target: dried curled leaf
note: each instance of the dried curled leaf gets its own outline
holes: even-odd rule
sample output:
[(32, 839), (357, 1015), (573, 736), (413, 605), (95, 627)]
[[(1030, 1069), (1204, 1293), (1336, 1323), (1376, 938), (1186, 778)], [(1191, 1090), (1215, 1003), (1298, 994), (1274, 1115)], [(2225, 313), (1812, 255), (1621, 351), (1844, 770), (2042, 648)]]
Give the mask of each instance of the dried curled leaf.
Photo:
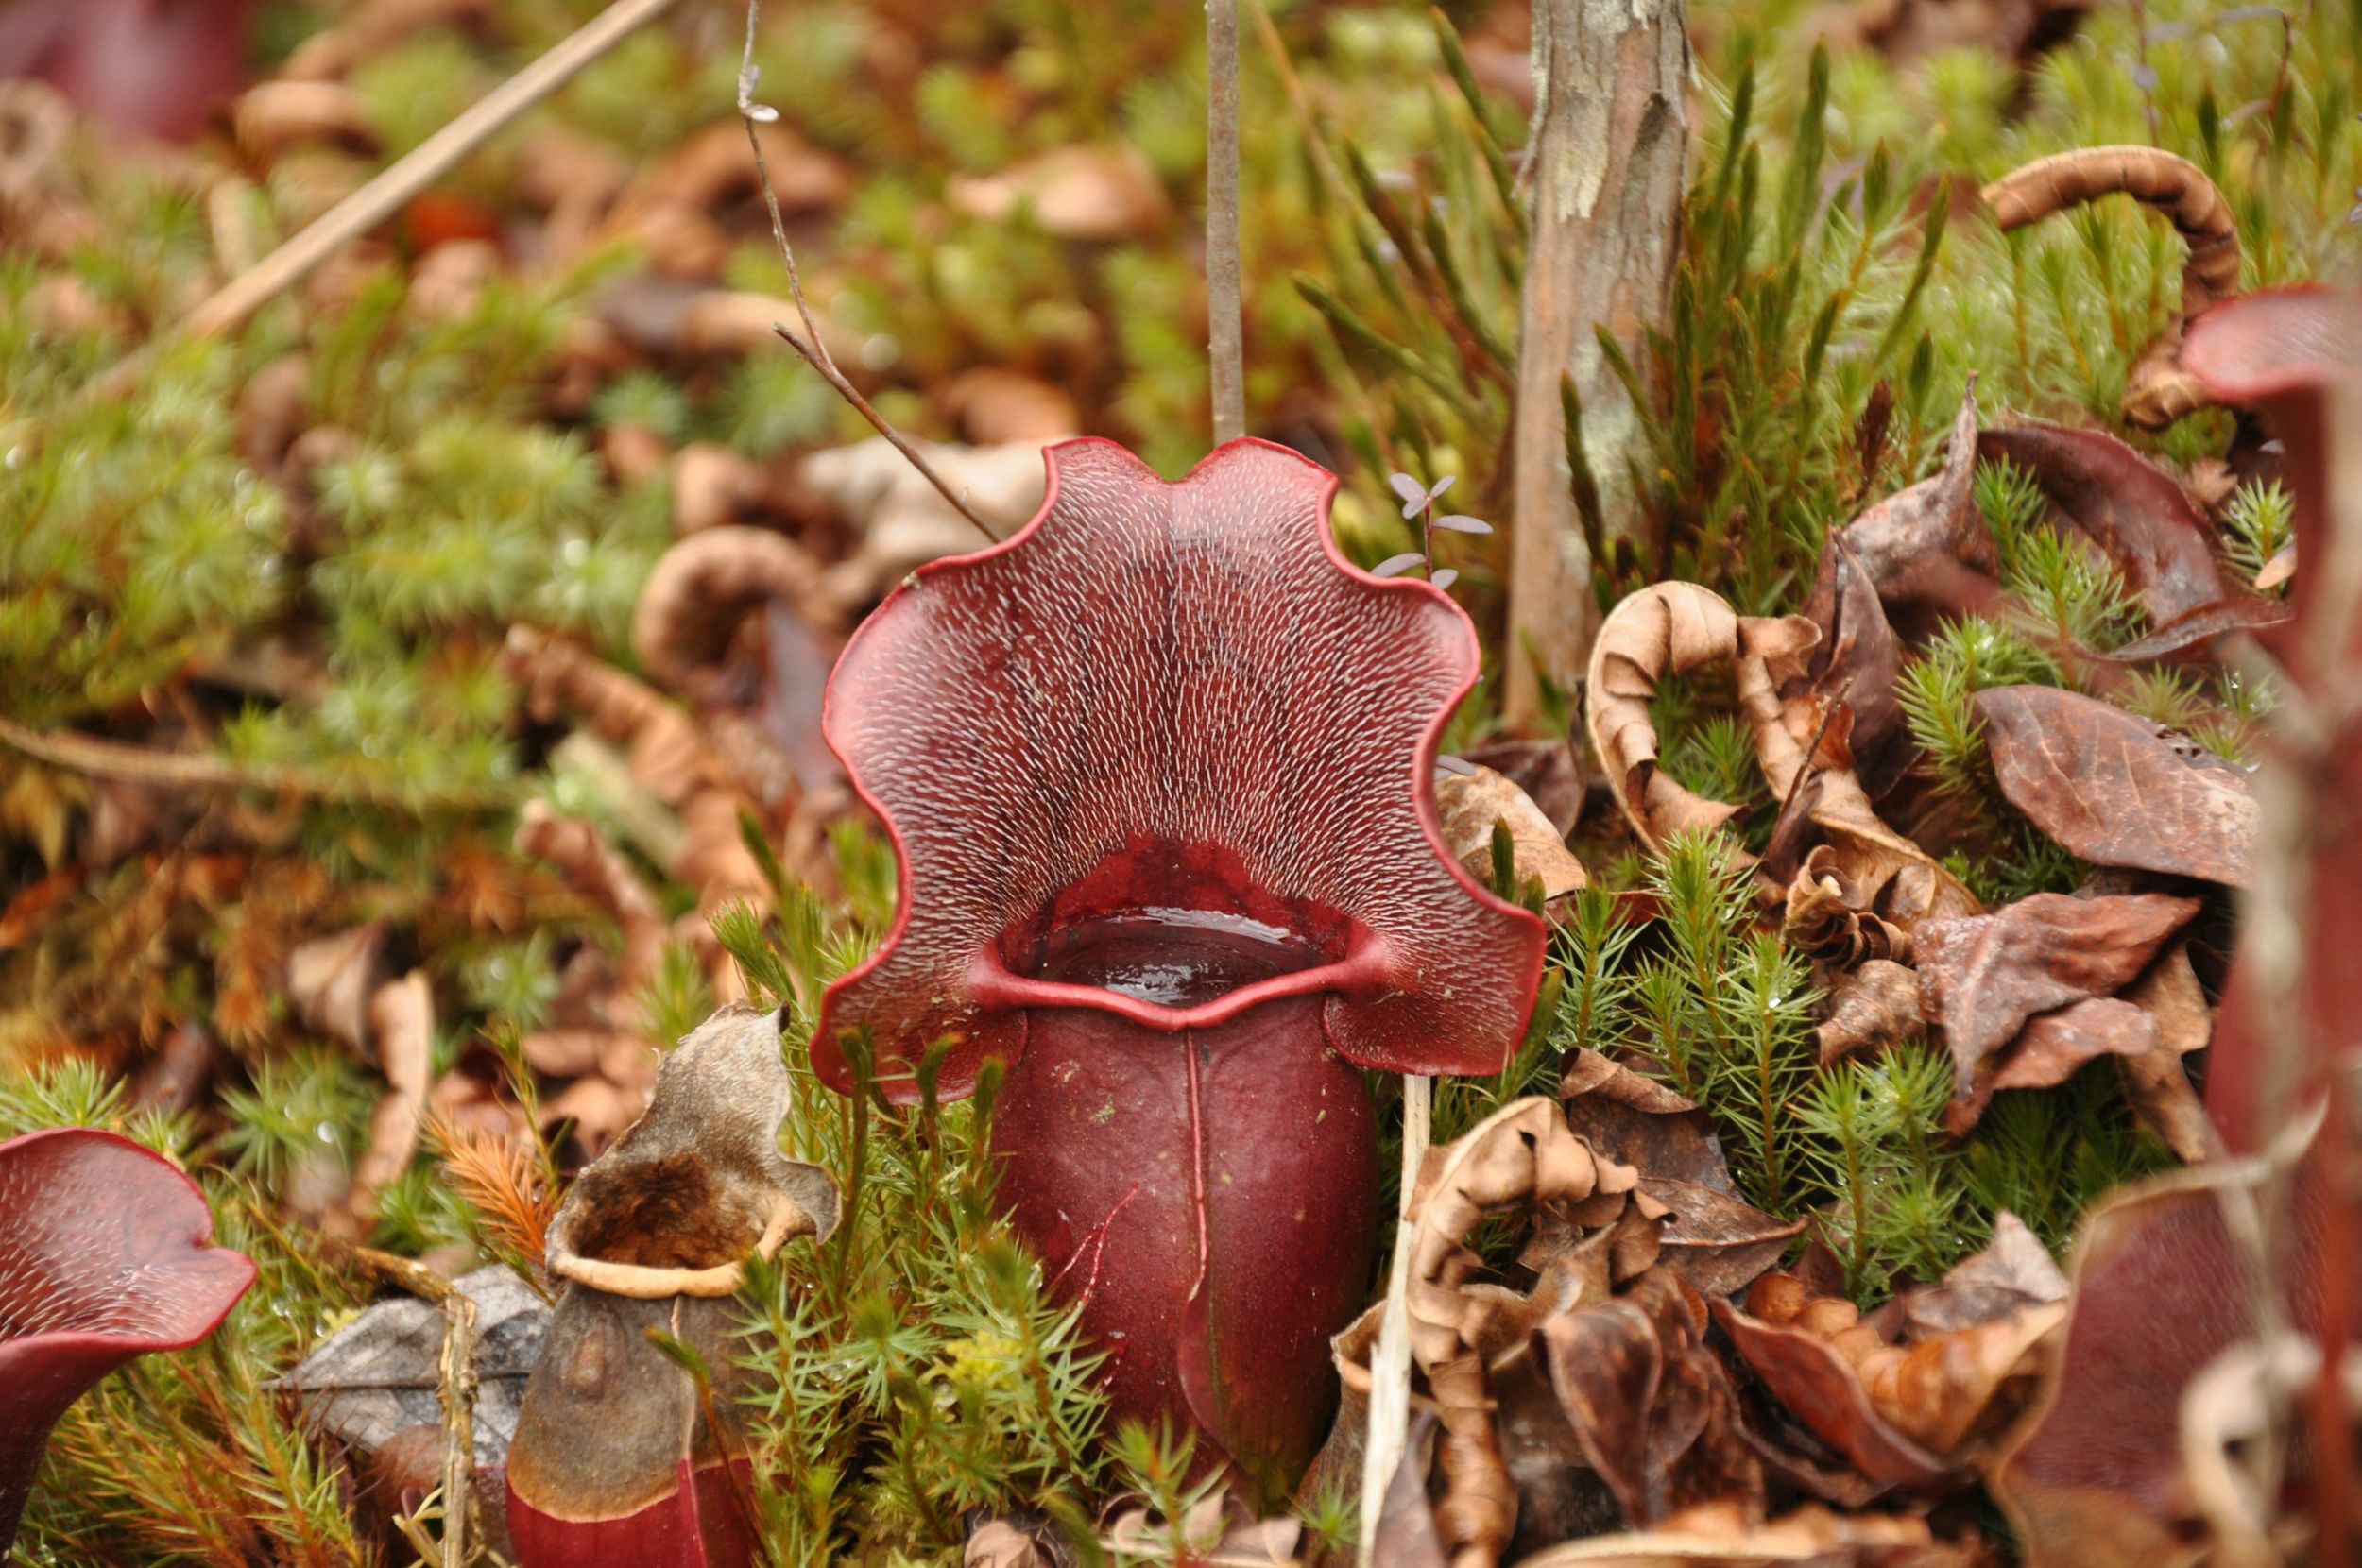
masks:
[(1893, 1342), (1843, 1298), (1816, 1295), (1794, 1275), (1766, 1275), (1749, 1291), (1745, 1311), (1717, 1302), (1717, 1320), (1780, 1405), (1821, 1440), (1840, 1451), (1868, 1479), (1881, 1486), (1920, 1485), (1964, 1467), (1972, 1436), (1998, 1430), (2017, 1406), (2025, 1377), (2039, 1369), (2034, 1350), (2065, 1315), (2064, 1303), (1992, 1291), (1985, 1299), (2003, 1309), (1994, 1316), (1907, 1342)]
[(1980, 691), (1972, 702), (1983, 724), (1995, 776), (2005, 796), (2039, 828), (2072, 853), (2095, 864), (2146, 870), (2236, 886), (2249, 885), (2258, 827), (2257, 807), (2241, 771), (2167, 739), (2160, 729), (2111, 705), (2069, 691), (2039, 687), (2013, 687)]
[(2156, 624), (2165, 626), (2202, 610), (2218, 614), (2242, 597), (2217, 557), (2214, 527), (2179, 480), (2105, 431), (2030, 423), (1982, 432), (1977, 446), (1982, 458), (2005, 460), (2027, 471), (2046, 498), (2055, 517), (2090, 540), (2116, 570)]
[(1735, 1496), (1758, 1515), (1765, 1498), (1762, 1467), (1739, 1435), (1737, 1399), (1721, 1365), (1705, 1343), (1708, 1311), (1699, 1293), (1664, 1270), (1652, 1270), (1619, 1298), (1579, 1306), (1550, 1319), (1540, 1330), (1553, 1386), (1586, 1462), (1612, 1490), (1629, 1525), (1654, 1525), (1683, 1508)]
[(1408, 1285), (1412, 1353), (1423, 1367), (1446, 1361), (1464, 1347), (1485, 1344), (1490, 1302), (1471, 1300), (1461, 1287), (1481, 1268), (1481, 1259), (1464, 1244), (1485, 1216), (1529, 1205), (1559, 1205), (1580, 1224), (1607, 1225), (1620, 1216), (1640, 1177), (1633, 1167), (1601, 1158), (1571, 1128), (1557, 1103), (1531, 1097), (1506, 1105), (1449, 1145), (1429, 1153), (1410, 1215), (1414, 1226)]
[(1479, 881), (1490, 885), (1493, 874), (1492, 842), (1496, 822), (1506, 825), (1512, 843), (1515, 877), (1521, 886), (1529, 878), (1540, 878), (1546, 899), (1556, 899), (1583, 888), (1589, 880), (1584, 866), (1567, 846), (1562, 833), (1517, 784), (1490, 768), (1479, 767), (1469, 775), (1446, 775), (1436, 779), (1436, 796), (1446, 848)]
[(1816, 880), (1827, 878), (1849, 911), (1872, 916), (1887, 929), (1880, 939), (1896, 955), (1911, 951), (1915, 931), (1923, 921), (1977, 914), (1982, 907), (1972, 893), (1941, 862), (1913, 841), (1891, 828), (1876, 813), (1853, 773), (1837, 768), (1805, 775), (1776, 824), (1763, 858), (1764, 875), (1795, 878), (1809, 865)]
[(1956, 1099), (1973, 1099), (1989, 1058), (2017, 1035), (2032, 1015), (2087, 997), (2112, 996), (2142, 972), (2169, 937), (2199, 912), (2199, 900), (2157, 894), (2078, 897), (2045, 894), (2020, 900), (1991, 914), (1925, 922), (1916, 936), (1924, 1012), (1943, 1031), (1956, 1067)]
[(1816, 845), (1788, 887), (1780, 934), (1785, 945), (1813, 961), (1840, 971), (1851, 970), (1872, 960), (1908, 960), (1910, 953), (1910, 933), (1870, 910), (1868, 897), (1848, 875), (1830, 844)]
[(1450, 1145), (1429, 1152), (1411, 1211), (1410, 1263), (1406, 1289), (1412, 1351), (1439, 1409), (1444, 1430), (1439, 1454), (1447, 1485), (1435, 1517), (1451, 1548), (1483, 1562), (1496, 1559), (1514, 1525), (1517, 1493), (1499, 1448), (1484, 1350), (1498, 1338), (1497, 1319), (1520, 1303), (1509, 1293), (1473, 1284), (1482, 1260), (1466, 1243), (1484, 1216), (1521, 1206), (1556, 1205), (1579, 1223), (1606, 1225), (1626, 1216), (1638, 1175), (1630, 1167), (1600, 1158), (1570, 1128), (1556, 1103), (1537, 1097), (1506, 1105)]
[(727, 680), (726, 655), (746, 617), (775, 603), (788, 606), (808, 625), (833, 626), (840, 614), (816, 557), (787, 537), (757, 528), (724, 523), (689, 536), (667, 550), (651, 571), (636, 605), (631, 643), (650, 679), (666, 690), (722, 706), (720, 686)]
[(1857, 566), (1895, 627), (1914, 635), (1939, 619), (1981, 605), (1997, 591), (1998, 552), (1973, 497), (1977, 438), (1977, 414), (1972, 383), (1950, 431), (1944, 466), (1939, 472), (1878, 502), (1828, 538), (1805, 614), (1818, 625), (1836, 625), (1840, 558)]
[(2202, 387), (2177, 365), (2187, 320), (2237, 293), (2241, 260), (2235, 219), (2229, 203), (2204, 172), (2184, 159), (2148, 145), (2115, 145), (2077, 149), (2038, 159), (1988, 186), (1981, 195), (2000, 231), (2009, 232), (2072, 207), (2124, 193), (2166, 217), (2188, 246), (2181, 298), (2183, 320), (2159, 338), (2135, 367), (2127, 388), (2122, 410), (2129, 422), (2158, 430), (2195, 409), (2212, 405)]
[(1902, 963), (1873, 958), (1849, 976), (1832, 992), (1828, 1015), (1817, 1028), (1821, 1062), (1825, 1067), (1857, 1051), (1874, 1051), (1918, 1035), (1925, 1026), (1918, 974)]
[(1649, 706), (1662, 678), (1736, 657), (1738, 634), (1737, 614), (1722, 598), (1694, 584), (1669, 581), (1641, 589), (1619, 603), (1599, 629), (1588, 666), (1584, 706), (1588, 735), (1620, 810), (1646, 845), (1660, 847), (1666, 838), (1686, 829), (1717, 827), (1729, 819), (1736, 808), (1699, 797), (1658, 769), (1658, 740)]
[[(1569, 1126), (1600, 1154), (1639, 1170), (1638, 1193), (1664, 1211), (1655, 1232), (1660, 1264), (1707, 1297), (1725, 1295), (1743, 1287), (1772, 1264), (1803, 1228), (1804, 1220), (1783, 1221), (1740, 1199), (1728, 1171), (1721, 1147), (1704, 1112), (1683, 1096), (1584, 1047), (1566, 1063), (1560, 1090)], [(1567, 1245), (1570, 1223), (1547, 1207), (1537, 1215), (1535, 1237), (1523, 1261), (1538, 1268), (1544, 1255)]]
[(750, 1251), (771, 1252), (793, 1235), (825, 1238), (838, 1223), (839, 1201), (834, 1180), (824, 1168), (785, 1159), (776, 1141), (789, 1094), (775, 1015), (735, 1003), (718, 1011), (664, 1060), (649, 1109), (571, 1186), (546, 1236), (552, 1273), (607, 1293), (652, 1299), (679, 1295), (727, 1295), (737, 1287), (737, 1261)]
[(1735, 663), (1738, 696), (1755, 735), (1759, 756), (1775, 794), (1784, 794), (1804, 761), (1801, 748), (1786, 728), (1776, 693), (1780, 682), (1802, 675), (1803, 656), (1819, 638), (1818, 626), (1799, 616), (1762, 620), (1739, 617), (1721, 597), (1694, 583), (1658, 583), (1626, 597), (1604, 621), (1592, 647), (1585, 694), (1587, 730), (1620, 810), (1645, 845), (1656, 850), (1676, 832), (1720, 827), (1737, 808), (1699, 797), (1658, 769), (1658, 738), (1648, 707), (1665, 676), (1689, 673), (1720, 662)]

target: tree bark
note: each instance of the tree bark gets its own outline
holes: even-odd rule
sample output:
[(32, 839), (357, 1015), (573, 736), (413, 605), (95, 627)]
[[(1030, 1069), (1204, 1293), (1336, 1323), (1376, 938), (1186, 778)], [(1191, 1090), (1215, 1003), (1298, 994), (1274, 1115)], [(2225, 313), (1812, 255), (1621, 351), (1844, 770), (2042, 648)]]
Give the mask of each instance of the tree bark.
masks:
[(1644, 329), (1663, 319), (1679, 248), (1686, 131), (1684, 94), (1691, 72), (1684, 0), (1534, 0), (1532, 55), (1538, 124), (1530, 147), (1531, 240), (1525, 271), (1515, 448), (1511, 626), (1504, 717), (1514, 725), (1532, 726), (1540, 717), (1543, 676), (1566, 688), (1582, 670), (1597, 616), (1591, 589), (1591, 555), (1575, 502), (1566, 443), (1561, 381), (1569, 377), (1580, 399), (1586, 466), (1598, 483), (1600, 537), (1645, 543), (1646, 520), (1628, 467), (1642, 439), (1635, 408), (1596, 341), (1595, 327), (1604, 326), (1645, 370)]

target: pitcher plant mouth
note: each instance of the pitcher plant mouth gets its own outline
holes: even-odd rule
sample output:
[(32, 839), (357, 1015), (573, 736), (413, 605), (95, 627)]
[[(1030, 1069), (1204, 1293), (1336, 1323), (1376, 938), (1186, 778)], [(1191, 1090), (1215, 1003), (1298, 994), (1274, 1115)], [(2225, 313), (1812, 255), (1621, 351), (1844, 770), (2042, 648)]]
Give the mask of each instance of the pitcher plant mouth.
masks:
[(1255, 881), (1235, 852), (1216, 844), (1171, 846), (1146, 836), (1136, 839), (977, 951), (967, 975), (970, 997), (987, 1011), (1080, 1007), (1114, 1014), (1155, 1032), (1212, 1029), (1278, 998), (1331, 993), (1361, 999), (1384, 991), (1390, 959), (1386, 943), (1361, 921), (1312, 900), (1282, 898)]

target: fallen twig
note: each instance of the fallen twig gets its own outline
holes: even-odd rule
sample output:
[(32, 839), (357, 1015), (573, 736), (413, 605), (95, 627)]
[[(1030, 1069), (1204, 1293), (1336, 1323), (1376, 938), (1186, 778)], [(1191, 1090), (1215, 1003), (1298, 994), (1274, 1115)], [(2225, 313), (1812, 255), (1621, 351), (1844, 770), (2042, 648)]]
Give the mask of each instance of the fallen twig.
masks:
[(268, 301), (313, 271), (345, 244), (383, 223), (495, 134), (674, 4), (677, 0), (616, 0), (615, 4), (505, 82), (261, 260), (228, 281), (179, 321), (155, 334), (141, 349), (89, 384), (90, 395), (115, 397), (135, 384), (164, 346), (182, 337), (211, 337), (234, 330)]
[(957, 491), (949, 485), (907, 438), (885, 418), (837, 367), (806, 301), (796, 263), (790, 246), (760, 139), (759, 126), (778, 119), (778, 111), (752, 99), (760, 73), (753, 57), (762, 0), (748, 0), (745, 50), (738, 83), (738, 109), (745, 127), (774, 238), (788, 277), (790, 293), (807, 336), (801, 337), (784, 322), (775, 322), (772, 329), (940, 493), (961, 515), (995, 543), (1004, 537)]
[[(413, 804), (412, 792), (398, 780), (374, 781), (295, 767), (242, 764), (213, 754), (165, 751), (95, 738), (70, 731), (40, 731), (0, 716), (0, 745), (69, 772), (137, 784), (197, 788), (285, 792), (324, 799), (402, 807)], [(469, 809), (492, 808), (514, 802), (519, 792), (486, 788), (443, 796), (444, 804)]]

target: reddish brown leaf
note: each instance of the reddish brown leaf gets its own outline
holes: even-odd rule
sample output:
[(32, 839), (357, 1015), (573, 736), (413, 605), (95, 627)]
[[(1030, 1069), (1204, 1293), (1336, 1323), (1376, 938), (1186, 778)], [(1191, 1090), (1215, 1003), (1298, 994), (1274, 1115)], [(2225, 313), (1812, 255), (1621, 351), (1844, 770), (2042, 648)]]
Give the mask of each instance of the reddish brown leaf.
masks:
[(2025, 685), (1978, 692), (1973, 706), (1984, 724), (1995, 775), (2004, 794), (2041, 829), (2071, 852), (2095, 864), (2134, 868), (2244, 887), (2251, 878), (2257, 810), (2243, 774), (2113, 706), (2070, 691)]
[(1974, 1092), (1981, 1064), (2020, 1031), (2032, 1015), (2090, 997), (2112, 996), (2142, 971), (2166, 938), (2197, 913), (2200, 901), (2158, 894), (2082, 897), (2039, 894), (1987, 915), (1924, 921), (1918, 929), (1916, 949), (1924, 1011), (1943, 1030), (1956, 1065), (1956, 1095), (1965, 1099)]
[(1839, 557), (1848, 552), (1867, 578), (1891, 621), (1910, 631), (1984, 603), (1996, 591), (1997, 549), (1974, 503), (1973, 485), (1977, 450), (1977, 413), (1973, 390), (1964, 398), (1953, 429), (1943, 470), (1879, 502), (1830, 537), (1805, 614), (1823, 627), (1838, 625)]
[(1874, 958), (1851, 972), (1832, 994), (1828, 1015), (1817, 1028), (1821, 1060), (1824, 1066), (1857, 1051), (1880, 1049), (1919, 1033), (1924, 1025), (1919, 979), (1913, 970), (1898, 963)]
[[(2147, 634), (2109, 653), (2094, 656), (2113, 664), (2139, 664), (2178, 655), (2185, 657), (2203, 655), (2226, 633), (2278, 624), (2291, 619), (2291, 607), (2284, 601), (2256, 594), (2235, 594), (2231, 597), (2196, 607), (2152, 627)], [(2256, 580), (2257, 588), (2268, 588), (2286, 580), (2286, 569), (2293, 565), (2292, 546), (2274, 557)]]
[(1737, 1404), (1722, 1366), (1704, 1346), (1707, 1308), (1696, 1291), (1661, 1270), (1637, 1279), (1626, 1296), (1556, 1316), (1540, 1329), (1553, 1385), (1586, 1461), (1612, 1489), (1629, 1525), (1652, 1525), (1680, 1508), (1736, 1495), (1754, 1511), (1763, 1507), (1764, 1484), (1760, 1466), (1737, 1437)]
[(1904, 651), (1888, 620), (1874, 583), (1841, 534), (1828, 547), (1831, 591), (1826, 620), (1820, 622), (1823, 636), (1812, 657), (1809, 694), (1850, 712), (1848, 740), (1857, 778), (1873, 800), (1883, 798), (1908, 769), (1914, 751), (1897, 695)]
[(1687, 1099), (1589, 1048), (1580, 1048), (1568, 1064), (1560, 1087), (1569, 1126), (1601, 1154), (1640, 1171), (1638, 1190), (1666, 1210), (1657, 1233), (1662, 1265), (1706, 1296), (1721, 1296), (1743, 1287), (1773, 1264), (1805, 1221), (1783, 1221), (1740, 1199), (1706, 1115)]
[(1843, 1298), (1815, 1297), (1794, 1277), (1772, 1273), (1749, 1291), (1746, 1312), (1717, 1302), (1718, 1320), (1777, 1401), (1815, 1434), (1845, 1455), (1869, 1478), (1883, 1485), (1913, 1484), (1960, 1468), (1969, 1460), (1972, 1436), (1999, 1429), (2018, 1406), (2025, 1374), (2035, 1369), (2034, 1349), (2065, 1314), (2062, 1303), (1994, 1297), (2001, 1314), (1909, 1343), (1891, 1343)]
[(2167, 622), (2234, 597), (2239, 589), (2217, 561), (2213, 531), (2202, 511), (2176, 480), (2120, 440), (2105, 432), (2033, 424), (1983, 432), (1977, 444), (1984, 459), (2006, 459), (2028, 471), (2048, 499), (2058, 518), (2089, 538), (2113, 563), (2156, 622)]
[[(1924, 1484), (1944, 1473), (1943, 1460), (1897, 1431), (1877, 1414), (1855, 1372), (1823, 1337), (1801, 1324), (1768, 1321), (1719, 1301), (1712, 1304), (1716, 1320), (1781, 1406), (1811, 1432), (1843, 1455), (1863, 1475), (1880, 1488)], [(1762, 1304), (1751, 1292), (1751, 1304)]]
[(2148, 1052), (2157, 1039), (2154, 1022), (2142, 1009), (2117, 998), (2092, 998), (2031, 1018), (2007, 1054), (1993, 1082), (1995, 1089), (2046, 1088), (2064, 1082), (2087, 1062), (2100, 1055), (2133, 1056)]

